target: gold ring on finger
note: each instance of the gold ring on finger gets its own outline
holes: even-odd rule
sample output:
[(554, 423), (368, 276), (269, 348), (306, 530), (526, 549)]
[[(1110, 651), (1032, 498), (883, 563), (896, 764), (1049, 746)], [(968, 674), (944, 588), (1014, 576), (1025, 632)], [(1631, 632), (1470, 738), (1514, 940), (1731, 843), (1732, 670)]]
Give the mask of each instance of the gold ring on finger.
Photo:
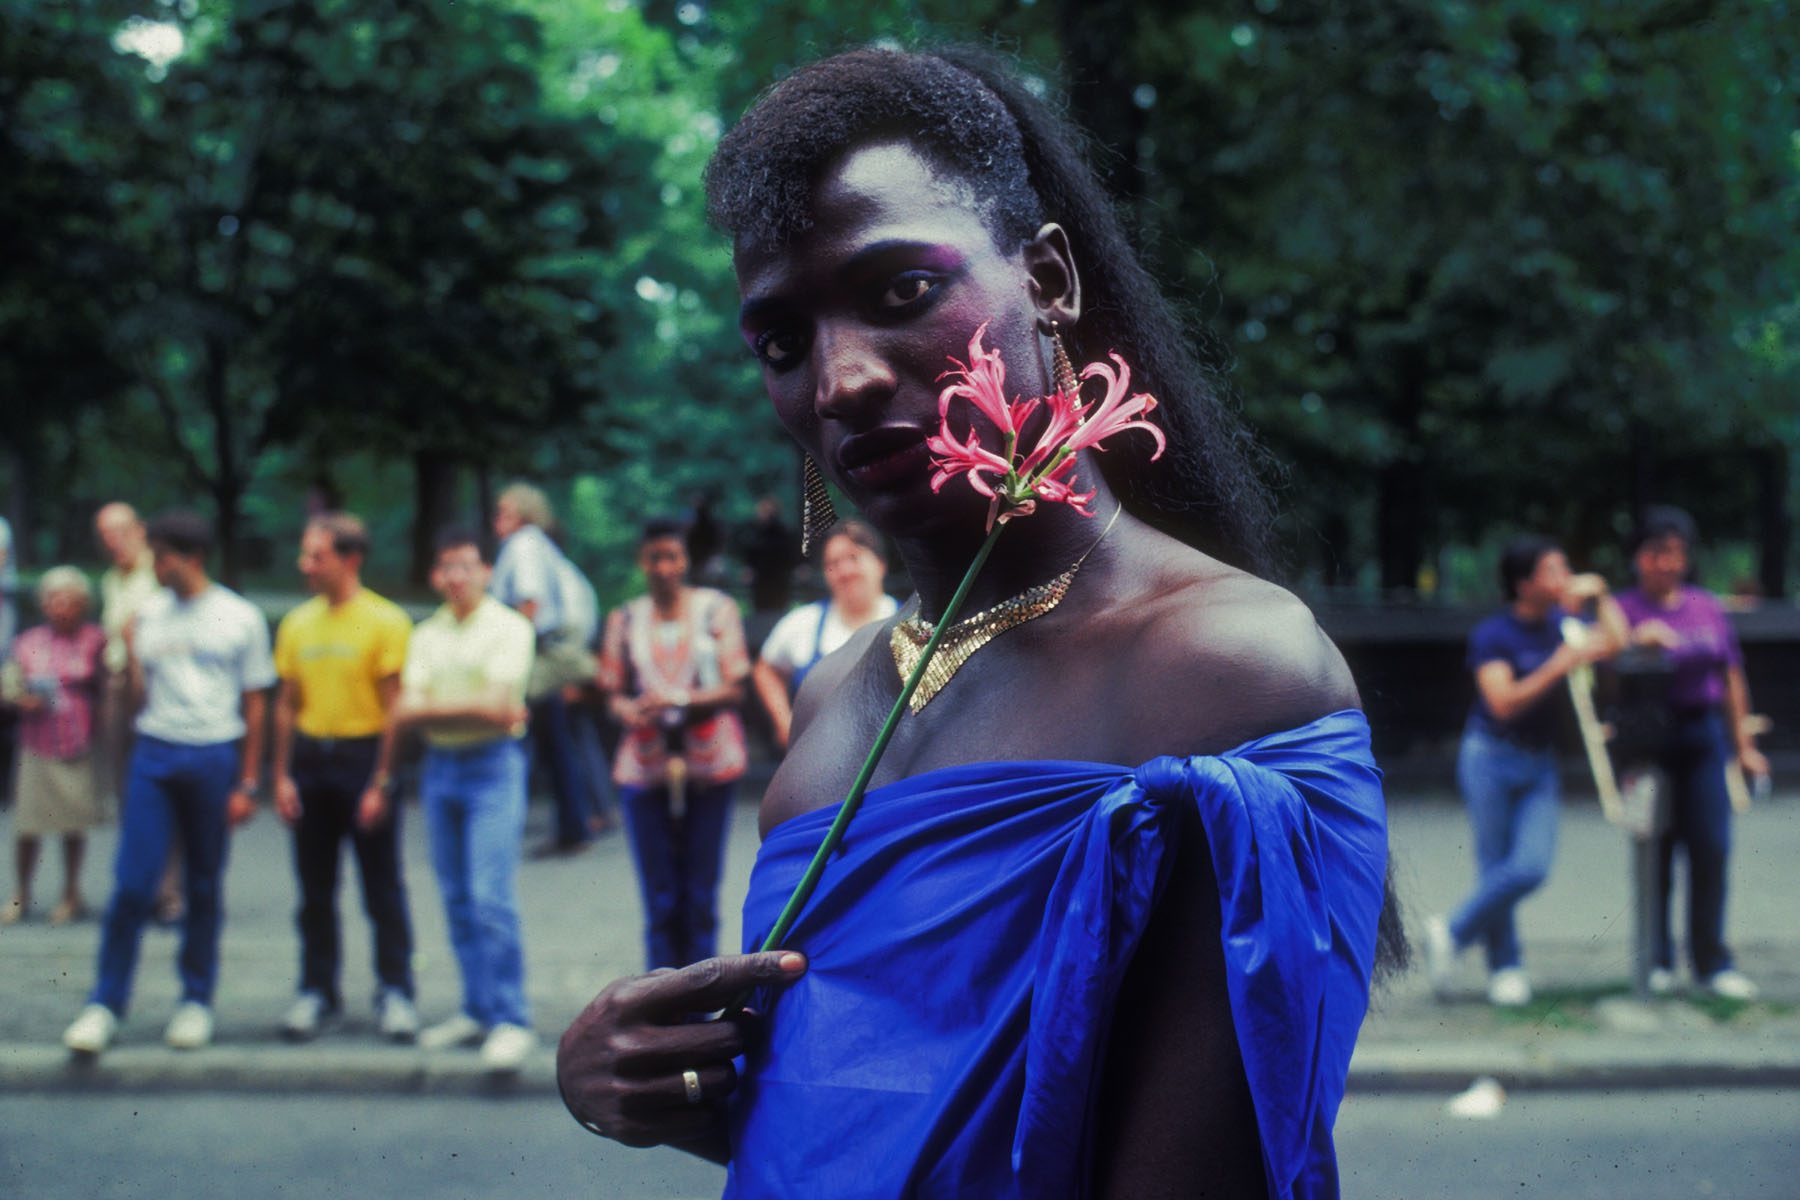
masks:
[(703, 1096), (699, 1074), (695, 1069), (687, 1069), (682, 1072), (682, 1079), (687, 1103), (691, 1105), (697, 1105), (702, 1102)]

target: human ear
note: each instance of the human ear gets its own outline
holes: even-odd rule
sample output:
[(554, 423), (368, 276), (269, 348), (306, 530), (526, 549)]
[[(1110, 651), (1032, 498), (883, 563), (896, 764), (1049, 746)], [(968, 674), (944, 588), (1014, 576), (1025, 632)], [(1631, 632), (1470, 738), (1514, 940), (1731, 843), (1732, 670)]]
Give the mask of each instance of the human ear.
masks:
[(1048, 223), (1041, 227), (1035, 236), (1024, 244), (1022, 253), (1028, 276), (1028, 288), (1040, 322), (1047, 326), (1053, 323), (1072, 328), (1079, 320), (1082, 309), (1079, 276), (1066, 231), (1057, 223)]

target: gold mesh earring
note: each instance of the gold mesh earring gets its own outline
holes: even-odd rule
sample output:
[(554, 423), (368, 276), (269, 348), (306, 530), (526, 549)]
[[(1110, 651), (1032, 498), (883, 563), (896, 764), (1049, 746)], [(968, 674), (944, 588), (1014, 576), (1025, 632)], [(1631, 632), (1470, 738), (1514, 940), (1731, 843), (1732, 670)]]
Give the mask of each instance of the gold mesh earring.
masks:
[(803, 455), (802, 470), (802, 556), (810, 557), (814, 547), (822, 544), (825, 537), (838, 521), (838, 515), (819, 468), (810, 455)]
[(1050, 323), (1050, 335), (1052, 343), (1052, 374), (1057, 387), (1065, 396), (1076, 397), (1079, 393), (1079, 382), (1060, 334), (1060, 324), (1052, 319)]

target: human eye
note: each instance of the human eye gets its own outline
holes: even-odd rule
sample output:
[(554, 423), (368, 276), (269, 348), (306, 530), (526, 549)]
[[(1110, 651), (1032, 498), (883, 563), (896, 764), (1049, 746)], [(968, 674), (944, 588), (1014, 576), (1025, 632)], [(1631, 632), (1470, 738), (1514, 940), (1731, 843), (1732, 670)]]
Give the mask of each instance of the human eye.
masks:
[(796, 365), (806, 348), (806, 339), (803, 332), (791, 327), (772, 327), (757, 334), (752, 343), (754, 353), (763, 364), (772, 370), (781, 371)]
[(916, 270), (902, 273), (888, 282), (878, 301), (878, 307), (886, 313), (898, 313), (910, 310), (933, 298), (942, 286), (944, 280), (942, 276), (934, 272)]

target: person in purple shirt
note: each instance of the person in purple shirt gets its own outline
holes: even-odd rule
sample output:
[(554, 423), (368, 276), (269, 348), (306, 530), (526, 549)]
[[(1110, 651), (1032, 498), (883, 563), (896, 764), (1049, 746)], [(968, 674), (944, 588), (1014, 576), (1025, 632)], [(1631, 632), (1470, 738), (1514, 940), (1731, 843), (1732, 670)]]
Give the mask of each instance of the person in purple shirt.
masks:
[[(1479, 942), (1485, 949), (1489, 974), (1488, 997), (1497, 1007), (1528, 1004), (1532, 987), (1523, 965), (1514, 919), (1515, 907), (1545, 880), (1553, 860), (1560, 801), (1556, 739), (1560, 713), (1553, 701), (1570, 671), (1616, 652), (1626, 641), (1626, 624), (1600, 575), (1572, 574), (1564, 551), (1548, 538), (1527, 534), (1511, 541), (1500, 556), (1499, 578), (1508, 606), (1478, 624), (1469, 638), (1467, 663), (1477, 690), (1459, 750), (1457, 776), (1471, 821), (1478, 876), (1474, 889), (1452, 914), (1427, 919), (1426, 962), (1434, 989), (1443, 998), (1452, 987), (1456, 954)], [(1594, 606), (1599, 634), (1578, 644), (1563, 639), (1563, 618), (1591, 602)]]
[(1733, 756), (1747, 775), (1767, 777), (1770, 765), (1756, 746), (1740, 646), (1718, 600), (1690, 582), (1690, 551), (1697, 537), (1693, 519), (1679, 508), (1656, 506), (1648, 509), (1631, 542), (1637, 586), (1619, 596), (1635, 644), (1660, 648), (1673, 672), (1666, 699), (1669, 722), (1665, 745), (1657, 762), (1667, 777), (1671, 795), (1671, 821), (1661, 840), (1658, 884), (1660, 899), (1657, 962), (1649, 979), (1653, 992), (1672, 993), (1676, 982), (1668, 908), (1676, 847), (1684, 848), (1689, 877), (1688, 949), (1696, 982), (1716, 994), (1745, 1001), (1758, 995), (1757, 985), (1736, 968), (1723, 934), (1731, 815), (1725, 772)]

